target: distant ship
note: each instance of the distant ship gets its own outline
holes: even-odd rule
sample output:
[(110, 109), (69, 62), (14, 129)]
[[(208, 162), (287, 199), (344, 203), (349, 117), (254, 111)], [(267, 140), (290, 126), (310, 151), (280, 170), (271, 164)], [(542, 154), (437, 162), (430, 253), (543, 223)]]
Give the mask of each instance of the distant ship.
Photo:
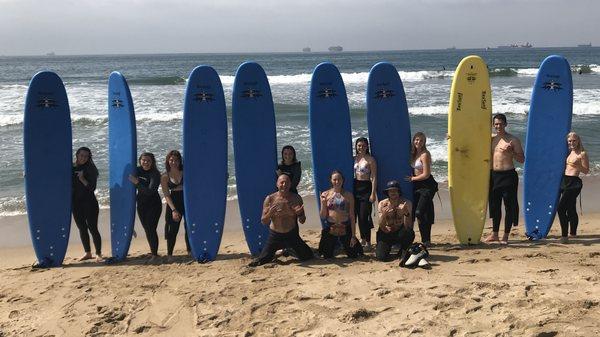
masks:
[(524, 44), (517, 44), (503, 45), (496, 47), (499, 49), (503, 49), (520, 48), (531, 48), (534, 46), (527, 42)]
[(456, 50), (456, 48), (457, 47), (454, 46), (446, 48), (446, 50)]
[(327, 49), (331, 52), (341, 52), (343, 51), (343, 47), (341, 46), (332, 46)]
[(53, 52), (48, 52), (50, 53), (46, 53), (45, 55), (51, 57), (55, 56), (55, 53)]
[(590, 43), (586, 44), (581, 44), (577, 45), (577, 47), (582, 48), (588, 48), (592, 47), (592, 44)]
[(306, 47), (302, 49), (302, 52), (307, 52), (307, 53), (311, 52), (311, 48), (310, 47)]

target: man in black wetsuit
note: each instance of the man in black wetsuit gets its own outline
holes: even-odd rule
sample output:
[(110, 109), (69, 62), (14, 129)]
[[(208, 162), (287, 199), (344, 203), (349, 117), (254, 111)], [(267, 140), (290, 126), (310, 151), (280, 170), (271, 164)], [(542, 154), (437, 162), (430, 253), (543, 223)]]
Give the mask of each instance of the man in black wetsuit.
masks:
[(290, 177), (282, 173), (277, 180), (277, 187), (278, 191), (266, 197), (263, 206), (263, 210), (261, 220), (262, 223), (269, 226), (269, 236), (266, 244), (258, 258), (253, 261), (248, 265), (252, 267), (261, 265), (272, 261), (277, 250), (285, 248), (289, 248), (294, 251), (299, 260), (304, 261), (314, 257), (312, 250), (299, 236), (298, 222), (304, 223), (306, 219), (302, 198), (297, 194), (289, 191), (291, 183)]
[[(495, 114), (493, 120), (493, 126), (496, 132), (492, 137), (491, 155), (492, 157), (492, 168), (490, 177), (489, 208), (490, 216), (493, 221), (493, 233), (486, 237), (485, 242), (490, 242), (499, 241), (504, 244), (508, 243), (509, 234), (512, 226), (518, 224), (519, 210), (517, 194), (518, 186), (518, 176), (514, 164), (515, 160), (520, 163), (524, 163), (524, 154), (521, 142), (518, 138), (506, 132), (507, 120), (505, 114)], [(502, 213), (500, 208), (503, 200), (505, 208), (504, 231), (502, 239), (499, 238), (499, 230)]]

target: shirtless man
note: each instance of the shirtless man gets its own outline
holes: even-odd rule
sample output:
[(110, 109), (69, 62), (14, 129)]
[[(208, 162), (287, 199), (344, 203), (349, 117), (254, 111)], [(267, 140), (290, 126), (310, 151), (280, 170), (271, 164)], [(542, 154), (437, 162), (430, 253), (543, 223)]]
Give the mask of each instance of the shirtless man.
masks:
[(411, 202), (401, 196), (400, 185), (398, 181), (393, 180), (387, 183), (384, 193), (389, 197), (379, 202), (378, 208), (380, 221), (378, 230), (376, 234), (377, 245), (376, 246), (376, 258), (381, 261), (386, 261), (390, 255), (391, 247), (395, 244), (400, 244), (400, 249), (398, 255), (401, 260), (413, 242), (415, 237), (412, 218), (411, 214), (412, 206)]
[(519, 210), (517, 194), (518, 186), (518, 177), (514, 165), (515, 160), (520, 163), (524, 163), (524, 153), (520, 140), (506, 131), (507, 122), (505, 114), (495, 114), (493, 120), (493, 126), (496, 132), (492, 137), (491, 155), (492, 157), (492, 167), (490, 179), (489, 206), (490, 216), (493, 221), (493, 233), (486, 238), (484, 242), (490, 242), (499, 241), (499, 228), (502, 215), (501, 210), (502, 201), (504, 201), (505, 210), (504, 229), (504, 233), (500, 242), (507, 244), (510, 231), (513, 224), (516, 226), (518, 222)]
[(302, 198), (296, 193), (290, 192), (291, 180), (288, 175), (283, 174), (278, 177), (276, 184), (278, 191), (267, 196), (264, 201), (261, 222), (265, 225), (269, 225), (269, 236), (266, 244), (259, 256), (248, 265), (252, 267), (261, 265), (272, 261), (277, 250), (285, 248), (293, 249), (299, 260), (304, 261), (313, 258), (313, 253), (311, 249), (299, 236), (298, 221), (303, 224), (306, 219)]

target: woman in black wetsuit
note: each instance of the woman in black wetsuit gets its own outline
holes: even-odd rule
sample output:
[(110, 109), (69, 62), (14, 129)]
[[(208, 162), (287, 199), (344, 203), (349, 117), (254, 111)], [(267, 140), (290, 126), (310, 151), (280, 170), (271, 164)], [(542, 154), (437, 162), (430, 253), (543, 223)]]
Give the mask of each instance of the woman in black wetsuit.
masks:
[[(185, 213), (183, 193), (183, 160), (180, 152), (176, 150), (172, 150), (166, 155), (165, 165), (166, 171), (161, 177), (161, 188), (167, 203), (165, 217), (165, 235), (167, 242), (167, 254), (170, 259), (172, 257), (175, 244), (181, 221), (184, 220)], [(191, 249), (189, 245), (188, 237), (186, 230), (185, 239), (187, 252), (190, 253)]]
[(72, 199), (72, 211), (75, 222), (79, 230), (81, 239), (85, 252), (84, 256), (80, 258), (80, 261), (87, 260), (92, 258), (89, 234), (91, 234), (95, 248), (96, 258), (99, 261), (103, 259), (101, 251), (101, 237), (98, 228), (99, 205), (94, 192), (96, 188), (97, 179), (99, 173), (92, 159), (92, 154), (90, 149), (86, 147), (80, 147), (76, 152), (76, 160), (73, 166)]
[(431, 228), (434, 222), (434, 217), (435, 213), (434, 209), (433, 198), (438, 189), (438, 185), (431, 173), (431, 166), (432, 162), (431, 155), (426, 146), (426, 135), (422, 132), (418, 132), (413, 136), (411, 154), (411, 165), (414, 171), (412, 176), (407, 176), (406, 180), (413, 183), (413, 199), (412, 220), (417, 219), (422, 242), (427, 248), (431, 243)]
[(568, 242), (568, 234), (575, 238), (577, 234), (578, 220), (579, 220), (576, 209), (576, 201), (583, 187), (582, 181), (579, 177), (580, 173), (589, 174), (589, 158), (583, 147), (580, 137), (574, 132), (570, 132), (567, 136), (567, 140), (569, 151), (566, 160), (566, 165), (564, 175), (561, 184), (559, 201), (557, 211), (561, 227), (561, 242), (565, 243)]
[(162, 209), (162, 202), (158, 192), (158, 188), (161, 178), (160, 172), (158, 171), (154, 154), (147, 152), (140, 154), (139, 161), (140, 166), (137, 167), (135, 176), (130, 175), (129, 180), (136, 186), (137, 194), (136, 198), (137, 204), (137, 213), (146, 235), (152, 256), (151, 260), (154, 260), (158, 255), (158, 247), (159, 245), (157, 232), (157, 228)]
[(297, 160), (295, 148), (291, 145), (287, 145), (282, 148), (281, 155), (282, 160), (278, 166), (277, 175), (285, 174), (289, 176), (291, 180), (290, 192), (298, 194), (297, 187), (301, 179), (301, 162)]
[(354, 192), (355, 216), (357, 219), (361, 240), (361, 244), (366, 251), (371, 251), (371, 229), (374, 227), (371, 215), (372, 209), (372, 204), (376, 199), (377, 173), (377, 165), (374, 157), (370, 155), (368, 138), (360, 137), (355, 142), (354, 173)]

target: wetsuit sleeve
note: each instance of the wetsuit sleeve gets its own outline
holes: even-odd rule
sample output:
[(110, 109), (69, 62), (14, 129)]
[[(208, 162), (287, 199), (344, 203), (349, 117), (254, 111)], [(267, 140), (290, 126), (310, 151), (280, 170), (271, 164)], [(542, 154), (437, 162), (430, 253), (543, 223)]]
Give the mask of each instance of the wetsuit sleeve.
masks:
[(160, 184), (160, 174), (158, 171), (154, 171), (156, 172), (153, 172), (148, 175), (148, 179), (149, 179), (147, 184), (145, 184), (140, 181), (137, 185), (138, 193), (145, 196), (149, 196), (154, 194), (158, 192), (158, 187)]
[(301, 162), (297, 162), (296, 164), (292, 166), (291, 170), (292, 176), (292, 187), (297, 189), (297, 185), (298, 186), (301, 179), (302, 170), (301, 167)]
[[(94, 172), (95, 170), (90, 170), (88, 169), (85, 175), (85, 178), (89, 184), (85, 187), (92, 192), (95, 191), (97, 183), (98, 173), (96, 172), (98, 171)], [(89, 172), (90, 171), (91, 171), (93, 172)]]

